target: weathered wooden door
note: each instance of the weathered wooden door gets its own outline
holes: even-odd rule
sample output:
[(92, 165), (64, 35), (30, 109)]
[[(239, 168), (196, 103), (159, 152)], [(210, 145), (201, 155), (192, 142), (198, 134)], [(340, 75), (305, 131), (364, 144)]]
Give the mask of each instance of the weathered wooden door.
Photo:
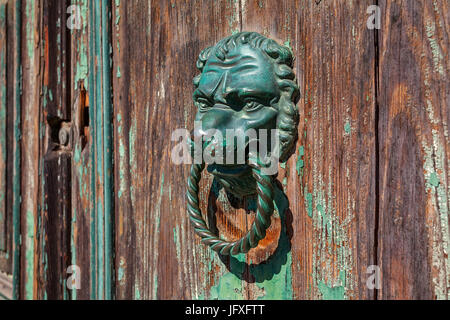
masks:
[[(16, 298), (85, 299), (449, 299), (450, 291), (449, 228), (450, 184), (449, 105), (449, 9), (447, 1), (388, 1), (196, 0), (124, 1), (76, 0), (68, 1), (0, 0), (0, 272), (0, 293)], [(192, 101), (192, 78), (199, 73), (195, 65), (199, 52), (226, 36), (242, 31), (256, 31), (291, 49), (295, 56), (294, 69), (300, 89), (298, 138), (295, 154), (279, 167), (275, 197), (275, 213), (265, 239), (246, 255), (220, 256), (201, 243), (191, 227), (186, 210), (186, 181), (190, 166), (173, 164), (170, 152), (178, 142), (170, 139), (175, 129), (192, 129), (196, 110)], [(205, 172), (200, 187), (201, 210), (210, 216), (223, 237), (230, 240), (243, 236), (255, 217), (250, 201), (230, 201)]]

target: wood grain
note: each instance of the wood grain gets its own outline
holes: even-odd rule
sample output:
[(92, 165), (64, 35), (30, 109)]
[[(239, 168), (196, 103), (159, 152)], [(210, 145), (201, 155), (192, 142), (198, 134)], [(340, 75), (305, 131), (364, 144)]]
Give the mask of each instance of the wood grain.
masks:
[(7, 65), (12, 61), (13, 47), (12, 41), (7, 45), (8, 36), (8, 31), (13, 22), (12, 16), (9, 16), (10, 11), (5, 1), (0, 1), (0, 97), (0, 269), (6, 273), (11, 274), (11, 268), (12, 256), (11, 252), (12, 242), (12, 220), (10, 196), (11, 177), (9, 169), (11, 169), (11, 161), (8, 161), (11, 156), (12, 149), (10, 142), (11, 135), (7, 134), (12, 124), (12, 118), (10, 110), (12, 99), (10, 97), (12, 87), (8, 85), (8, 80), (13, 74), (11, 68)]
[[(114, 17), (116, 33), (113, 38), (114, 56), (115, 139), (116, 159), (117, 257), (118, 297), (165, 298), (370, 298), (374, 295), (365, 288), (365, 270), (374, 260), (375, 183), (374, 110), (374, 33), (365, 28), (365, 10), (370, 2), (364, 2), (355, 7), (344, 4), (296, 4), (290, 1), (224, 1), (211, 6), (204, 3), (154, 2), (149, 6), (130, 1), (118, 5)], [(172, 165), (168, 160), (173, 143), (166, 143), (173, 129), (191, 126), (195, 110), (191, 101), (191, 79), (196, 73), (194, 63), (200, 50), (234, 31), (258, 31), (291, 47), (296, 55), (296, 70), (304, 95), (300, 105), (302, 120), (299, 130), (299, 146), (303, 153), (289, 160), (279, 177), (277, 199), (280, 212), (273, 218), (273, 226), (261, 247), (245, 257), (227, 258), (217, 256), (201, 245), (193, 235), (185, 214), (184, 190), (186, 169)], [(211, 189), (211, 179), (206, 177), (200, 193), (204, 212), (215, 213), (217, 227), (225, 238), (234, 239), (244, 234), (253, 219), (247, 204), (229, 203), (224, 195)], [(343, 19), (336, 21), (330, 12), (334, 12)], [(349, 55), (349, 47), (361, 48)], [(187, 19), (193, 19), (194, 23), (184, 24)], [(302, 21), (317, 21), (313, 25)], [(295, 170), (302, 160), (304, 165)]]
[(449, 112), (449, 57), (448, 53), (449, 31), (449, 10), (447, 1), (381, 1), (382, 15), (382, 27), (378, 34), (380, 52), (379, 71), (379, 93), (380, 115), (379, 119), (380, 165), (380, 228), (378, 238), (379, 263), (382, 271), (382, 286), (379, 299), (449, 299), (450, 265), (448, 254), (449, 234), (449, 161), (450, 149), (448, 134)]
[(0, 254), (5, 254), (7, 247), (7, 237), (6, 230), (7, 226), (6, 207), (6, 169), (7, 157), (6, 134), (6, 105), (7, 101), (6, 90), (7, 86), (6, 79), (7, 48), (6, 43), (7, 32), (6, 28), (7, 24), (6, 19), (6, 3), (0, 2)]
[(21, 5), (22, 19), (22, 49), (21, 53), (22, 69), (22, 95), (21, 99), (22, 109), (22, 116), (21, 123), (22, 127), (21, 140), (21, 200), (20, 206), (21, 218), (20, 226), (22, 239), (21, 244), (21, 273), (20, 296), (25, 299), (32, 299), (36, 296), (37, 288), (35, 282), (38, 264), (36, 253), (38, 246), (37, 230), (39, 217), (39, 169), (41, 156), (40, 149), (41, 118), (40, 107), (40, 85), (41, 81), (39, 45), (40, 39), (41, 16), (40, 12), (41, 7), (39, 2), (31, 1), (23, 1)]
[(71, 299), (86, 300), (90, 298), (92, 289), (91, 256), (92, 251), (91, 238), (91, 213), (94, 204), (91, 200), (92, 190), (91, 178), (92, 174), (91, 151), (93, 138), (90, 133), (89, 98), (87, 93), (89, 68), (88, 64), (89, 50), (89, 13), (87, 1), (77, 1), (72, 1), (72, 3), (79, 6), (81, 15), (80, 28), (71, 30), (70, 43), (72, 49), (70, 58), (71, 74), (69, 82), (72, 109), (73, 159), (72, 166), (72, 211), (71, 234), (71, 264), (80, 267), (81, 286), (80, 290), (73, 289), (71, 293)]
[(302, 114), (299, 134), (300, 138), (297, 161), (304, 160), (294, 168), (293, 160), (289, 168), (292, 181), (287, 184), (288, 192), (293, 198), (295, 217), (293, 256), (298, 263), (295, 270), (295, 283), (298, 298), (325, 299), (372, 299), (375, 292), (366, 286), (367, 268), (374, 263), (376, 208), (375, 183), (376, 179), (375, 132), (375, 61), (374, 32), (366, 27), (366, 10), (372, 1), (340, 2), (317, 1), (305, 3), (300, 7), (299, 31), (295, 41), (301, 64), (303, 96), (300, 106)]
[[(172, 131), (178, 128), (191, 128), (195, 112), (191, 97), (193, 88), (192, 79), (197, 73), (195, 62), (200, 51), (231, 32), (238, 25), (239, 9), (237, 2), (229, 1), (216, 2), (214, 6), (208, 1), (183, 2), (156, 1), (149, 3), (130, 1), (117, 1), (113, 16), (114, 80), (115, 135), (116, 227), (116, 257), (117, 297), (122, 298), (165, 299), (210, 297), (210, 289), (218, 284), (220, 274), (226, 271), (226, 265), (199, 242), (192, 232), (185, 209), (185, 186), (188, 166), (175, 166), (170, 163), (170, 152), (176, 142), (169, 142)], [(210, 187), (204, 187), (201, 193), (203, 203), (208, 197)], [(236, 294), (245, 297), (245, 292)]]
[[(350, 1), (231, 0), (180, 0), (124, 1), (68, 0), (62, 1), (0, 0), (0, 271), (14, 275), (13, 296), (28, 299), (92, 299), (99, 298), (138, 299), (448, 299), (450, 286), (449, 237), (449, 75), (448, 50), (449, 10), (447, 1), (368, 0)], [(192, 103), (193, 77), (199, 73), (194, 65), (201, 50), (238, 31), (256, 31), (290, 48), (295, 56), (294, 67), (301, 93), (298, 107), (300, 114), (296, 152), (286, 163), (281, 163), (276, 182), (274, 217), (265, 239), (247, 255), (221, 257), (200, 242), (192, 229), (186, 211), (186, 180), (190, 166), (173, 164), (171, 150), (180, 141), (170, 141), (173, 130), (181, 128), (192, 130), (196, 109)], [(244, 236), (254, 219), (254, 199), (230, 199), (209, 174), (203, 173), (200, 191), (201, 209), (209, 224), (229, 241)], [(381, 30), (367, 28), (367, 8), (375, 3), (381, 7)], [(80, 266), (81, 289), (68, 290), (66, 286), (68, 265)], [(81, 17), (80, 29), (67, 29), (68, 5), (77, 4)], [(367, 286), (371, 264), (380, 267), (381, 285), (377, 291)], [(68, 143), (61, 146), (57, 133), (64, 126), (71, 132)], [(2, 19), (1, 8), (6, 1), (6, 19)]]

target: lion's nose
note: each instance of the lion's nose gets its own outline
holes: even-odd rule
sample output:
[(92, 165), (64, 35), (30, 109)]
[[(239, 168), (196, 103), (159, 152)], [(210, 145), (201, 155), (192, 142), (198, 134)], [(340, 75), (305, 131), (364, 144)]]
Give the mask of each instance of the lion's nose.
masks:
[(229, 90), (227, 88), (227, 84), (229, 77), (230, 79), (229, 74), (228, 72), (224, 72), (214, 92), (214, 100), (218, 103), (227, 104), (227, 95), (229, 94)]
[(220, 93), (216, 93), (214, 97), (216, 103), (220, 103), (224, 105), (228, 104), (227, 103), (227, 99), (226, 98), (228, 94), (227, 92), (224, 92)]

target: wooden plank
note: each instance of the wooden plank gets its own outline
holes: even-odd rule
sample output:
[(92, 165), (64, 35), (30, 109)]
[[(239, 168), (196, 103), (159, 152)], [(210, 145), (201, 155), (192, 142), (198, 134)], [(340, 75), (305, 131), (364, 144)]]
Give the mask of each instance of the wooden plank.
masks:
[(39, 33), (42, 40), (35, 49), (35, 53), (40, 59), (40, 87), (36, 88), (40, 92), (39, 125), (39, 193), (38, 197), (39, 209), (37, 224), (37, 242), (35, 250), (36, 269), (35, 274), (37, 291), (36, 298), (43, 299), (65, 299), (68, 295), (66, 288), (67, 269), (70, 264), (70, 245), (69, 240), (70, 232), (69, 223), (71, 219), (70, 211), (71, 205), (71, 174), (70, 153), (71, 141), (61, 146), (59, 136), (61, 129), (70, 126), (70, 111), (68, 78), (70, 70), (69, 66), (70, 45), (68, 40), (69, 30), (65, 27), (66, 11), (66, 3), (62, 1), (42, 2), (39, 11), (39, 18), (41, 22)]
[(449, 5), (447, 1), (380, 1), (382, 22), (378, 37), (380, 55), (379, 66), (379, 95), (380, 191), (380, 221), (378, 255), (378, 262), (382, 269), (382, 286), (379, 299), (446, 299), (450, 298), (449, 221), (449, 165), (450, 147), (448, 134), (449, 112), (449, 54), (448, 50), (449, 34)]
[(84, 0), (71, 1), (80, 8), (80, 29), (72, 28), (71, 32), (71, 56), (70, 60), (72, 73), (69, 86), (71, 91), (70, 96), (72, 97), (73, 151), (72, 180), (72, 212), (71, 235), (71, 264), (80, 267), (80, 289), (73, 288), (70, 298), (87, 300), (91, 297), (92, 276), (91, 271), (91, 262), (90, 258), (92, 250), (91, 245), (91, 211), (94, 204), (91, 200), (92, 191), (91, 178), (92, 169), (91, 160), (91, 148), (93, 141), (90, 132), (89, 105), (88, 88), (88, 60), (89, 38), (89, 27), (88, 2)]
[(22, 106), (21, 102), (22, 86), (22, 70), (21, 59), (22, 46), (21, 42), (22, 12), (22, 8), (21, 1), (15, 0), (8, 8), (12, 22), (13, 53), (11, 56), (11, 64), (13, 67), (13, 74), (12, 78), (14, 83), (11, 87), (11, 92), (13, 97), (11, 111), (12, 124), (11, 126), (13, 134), (11, 139), (12, 153), (13, 155), (11, 163), (12, 164), (11, 191), (9, 195), (12, 200), (12, 232), (13, 236), (12, 245), (12, 252), (13, 256), (12, 261), (13, 287), (13, 299), (18, 299), (21, 295), (20, 291), (21, 279), (20, 273), (21, 241), (21, 171), (21, 124)]
[[(366, 20), (365, 12), (371, 1), (353, 2), (295, 2), (249, 1), (243, 9), (243, 29), (259, 31), (292, 49), (296, 57), (295, 68), (302, 96), (298, 106), (300, 113), (299, 138), (295, 155), (283, 164), (278, 179), (286, 198), (283, 228), (278, 245), (282, 248), (282, 239), (286, 242), (284, 255), (274, 255), (279, 261), (270, 260), (271, 268), (265, 266), (268, 274), (284, 271), (285, 276), (277, 282), (260, 279), (253, 288), (252, 297), (292, 298), (303, 299), (371, 299), (375, 293), (366, 287), (366, 268), (374, 262), (375, 191), (375, 142), (374, 138), (375, 118), (374, 61), (375, 55), (373, 34), (362, 21)], [(274, 288), (286, 290), (273, 297)], [(349, 52), (349, 47), (358, 49)], [(291, 283), (282, 282), (287, 278)]]
[(0, 2), (0, 254), (5, 253), (7, 249), (7, 234), (6, 236), (7, 228), (6, 205), (6, 175), (7, 153), (6, 117), (7, 99), (6, 95), (7, 91), (6, 72), (7, 58), (6, 31), (6, 3)]
[(12, 287), (13, 289), (12, 282), (12, 277), (7, 275), (7, 274), (0, 272), (0, 300), (8, 300), (12, 299), (12, 291), (13, 293)]
[[(86, 95), (86, 90), (78, 90), (73, 93), (78, 95), (73, 105), (73, 155), (72, 170), (71, 174), (72, 178), (72, 213), (70, 239), (71, 265), (75, 266), (79, 268), (80, 288), (73, 287), (70, 298), (86, 300), (90, 298), (91, 286), (90, 245), (90, 218), (91, 208), (93, 204), (90, 200), (90, 192), (91, 188), (90, 181), (91, 174), (90, 149), (91, 138), (88, 132), (89, 127), (88, 124), (89, 120), (86, 121), (86, 116), (89, 112), (87, 107), (88, 103)], [(77, 36), (81, 35), (81, 30)]]
[(292, 260), (294, 297), (302, 299), (373, 299), (375, 292), (366, 286), (368, 266), (375, 264), (376, 195), (375, 100), (375, 57), (374, 32), (366, 27), (367, 16), (366, 11), (373, 1), (310, 1), (300, 3), (298, 18), (293, 22), (297, 31), (296, 37), (290, 39), (294, 50), (297, 54), (297, 73), (301, 86), (299, 138), (296, 156), (286, 164), (287, 192), (293, 214)]
[(44, 194), (43, 211), (45, 214), (41, 224), (46, 225), (45, 232), (44, 244), (45, 249), (44, 253), (45, 257), (44, 262), (43, 278), (41, 283), (39, 283), (39, 290), (43, 292), (41, 299), (67, 299), (68, 293), (66, 284), (67, 270), (70, 264), (70, 225), (71, 221), (70, 217), (71, 201), (71, 154), (65, 151), (58, 150), (47, 154), (44, 159)]
[[(186, 212), (185, 197), (188, 166), (175, 166), (170, 161), (171, 150), (177, 142), (170, 141), (171, 133), (178, 128), (192, 129), (195, 111), (192, 100), (192, 79), (197, 73), (195, 62), (201, 50), (239, 29), (240, 4), (236, 1), (224, 1), (212, 3), (208, 1), (154, 1), (150, 2), (126, 1), (115, 1), (113, 9), (113, 78), (115, 118), (114, 127), (115, 171), (116, 245), (116, 260), (117, 298), (156, 299), (192, 299), (216, 297), (223, 291), (219, 282), (221, 276), (230, 266), (229, 262), (223, 263), (218, 256), (202, 244), (191, 228)], [(202, 203), (208, 200), (210, 184), (201, 188)], [(238, 297), (246, 297), (242, 290), (234, 294)]]
[[(365, 21), (368, 1), (357, 5), (329, 3), (295, 5), (291, 2), (253, 1), (239, 2), (227, 1), (212, 5), (200, 2), (186, 4), (174, 1), (170, 3), (153, 3), (149, 5), (118, 2), (114, 16), (116, 33), (113, 38), (114, 60), (115, 149), (119, 151), (116, 156), (117, 260), (118, 297), (165, 298), (350, 298), (371, 298), (374, 293), (365, 288), (366, 268), (374, 262), (375, 195), (374, 96), (374, 34), (358, 22)], [(300, 104), (302, 119), (299, 129), (300, 137), (297, 156), (282, 165), (287, 170), (279, 177), (281, 188), (278, 201), (282, 211), (264, 243), (269, 253), (255, 250), (249, 257), (224, 258), (218, 256), (199, 242), (186, 220), (184, 199), (186, 170), (159, 159), (169, 159), (172, 144), (165, 141), (177, 127), (191, 128), (195, 111), (191, 101), (190, 80), (197, 72), (192, 66), (200, 50), (241, 29), (259, 31), (291, 47), (297, 55), (296, 70), (304, 96)], [(211, 189), (211, 177), (205, 177), (200, 194), (203, 213), (207, 210), (206, 203), (216, 203), (215, 215), (218, 228), (225, 237), (232, 239), (243, 235), (252, 221), (236, 203), (230, 205), (225, 197)], [(349, 56), (347, 48), (360, 46), (361, 50)], [(188, 25), (181, 23), (187, 16), (195, 22)], [(343, 18), (337, 21), (330, 11)], [(358, 163), (353, 159), (367, 159)], [(148, 30), (146, 34), (136, 30)]]
[(22, 238), (21, 263), (21, 297), (25, 299), (32, 299), (36, 297), (37, 287), (35, 282), (38, 263), (36, 257), (37, 239), (37, 230), (39, 215), (39, 178), (40, 138), (40, 56), (38, 48), (40, 39), (40, 2), (30, 0), (22, 2), (22, 30), (23, 34), (22, 67), (22, 104), (23, 108), (21, 146), (26, 151), (21, 154), (21, 230)]
[(90, 125), (91, 134), (94, 139), (91, 148), (91, 184), (93, 192), (91, 198), (94, 205), (91, 211), (92, 215), (91, 222), (91, 274), (96, 276), (91, 283), (91, 297), (98, 299), (111, 299), (113, 295), (113, 210), (112, 199), (113, 195), (112, 140), (112, 119), (111, 66), (111, 47), (110, 42), (111, 14), (111, 4), (107, 1), (100, 1), (89, 0), (90, 25), (89, 32), (89, 78)]
[(5, 186), (4, 203), (6, 231), (6, 244), (5, 251), (0, 252), (0, 270), (9, 274), (13, 274), (13, 259), (14, 255), (12, 249), (14, 239), (17, 239), (13, 222), (13, 175), (16, 156), (13, 151), (15, 138), (14, 129), (14, 117), (16, 89), (20, 89), (16, 85), (15, 81), (19, 65), (16, 65), (16, 42), (14, 38), (16, 31), (15, 8), (14, 3), (7, 3), (7, 1), (3, 1), (5, 8), (4, 46), (5, 54), (4, 59), (6, 75), (4, 75), (5, 83), (1, 94), (5, 104), (5, 135), (2, 135), (6, 145), (5, 155), (4, 180)]

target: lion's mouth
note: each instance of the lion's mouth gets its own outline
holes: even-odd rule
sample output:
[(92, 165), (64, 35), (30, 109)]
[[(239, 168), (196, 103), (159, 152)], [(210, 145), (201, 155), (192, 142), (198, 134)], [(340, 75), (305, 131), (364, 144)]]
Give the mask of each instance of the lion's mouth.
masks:
[(209, 172), (217, 176), (228, 177), (237, 177), (241, 176), (246, 175), (248, 174), (251, 168), (246, 164), (228, 165), (214, 164), (210, 164), (207, 169), (208, 171)]
[(245, 164), (230, 165), (210, 164), (207, 168), (208, 172), (210, 172), (228, 192), (230, 192), (239, 198), (245, 196), (254, 194), (256, 192), (256, 188), (255, 181), (252, 175), (252, 169), (249, 165)]

